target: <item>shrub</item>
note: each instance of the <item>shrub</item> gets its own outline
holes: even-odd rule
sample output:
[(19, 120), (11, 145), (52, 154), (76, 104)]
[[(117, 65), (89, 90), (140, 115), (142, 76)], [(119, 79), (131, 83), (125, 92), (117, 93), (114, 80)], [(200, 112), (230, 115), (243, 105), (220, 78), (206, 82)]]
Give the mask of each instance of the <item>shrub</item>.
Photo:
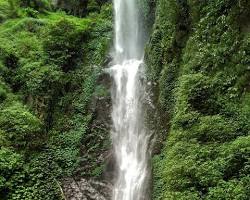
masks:
[(0, 123), (1, 137), (6, 138), (6, 140), (10, 142), (10, 145), (18, 149), (29, 148), (33, 148), (37, 146), (39, 142), (38, 138), (42, 137), (41, 124), (40, 120), (38, 119), (31, 113), (22, 105), (20, 103), (16, 103), (4, 109), (3, 109), (0, 114)]
[(2, 199), (6, 199), (9, 193), (13, 188), (13, 181), (14, 181), (16, 177), (15, 177), (18, 173), (18, 172), (22, 170), (23, 163), (23, 159), (21, 155), (16, 153), (13, 151), (9, 149), (2, 147), (0, 149), (0, 198)]
[(64, 72), (68, 72), (70, 70), (74, 69), (76, 66), (80, 56), (83, 52), (82, 45), (83, 47), (83, 39), (85, 35), (85, 32), (78, 28), (74, 23), (69, 21), (65, 19), (60, 20), (60, 21), (48, 28), (48, 35), (45, 40), (44, 43), (44, 48), (48, 56), (50, 62), (55, 63), (55, 64), (60, 66)]

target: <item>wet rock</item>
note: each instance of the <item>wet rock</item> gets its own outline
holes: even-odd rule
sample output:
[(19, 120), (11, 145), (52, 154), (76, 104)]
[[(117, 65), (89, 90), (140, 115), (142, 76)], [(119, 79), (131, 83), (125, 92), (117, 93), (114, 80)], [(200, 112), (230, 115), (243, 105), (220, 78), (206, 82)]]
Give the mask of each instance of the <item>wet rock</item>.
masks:
[(63, 181), (63, 184), (62, 189), (66, 200), (110, 200), (111, 198), (112, 188), (111, 184), (110, 184), (106, 182), (102, 182), (94, 180), (89, 180), (81, 178), (80, 180), (76, 180), (72, 178), (68, 178)]

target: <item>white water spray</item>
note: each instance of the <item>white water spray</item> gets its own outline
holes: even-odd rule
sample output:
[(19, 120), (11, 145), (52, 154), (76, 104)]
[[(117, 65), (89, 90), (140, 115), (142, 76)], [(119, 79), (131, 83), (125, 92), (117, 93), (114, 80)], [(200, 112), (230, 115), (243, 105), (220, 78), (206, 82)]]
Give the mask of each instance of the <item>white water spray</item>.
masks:
[(113, 191), (113, 200), (143, 200), (147, 199), (146, 188), (147, 190), (148, 162), (148, 143), (149, 137), (146, 133), (144, 126), (144, 118), (142, 105), (144, 92), (144, 88), (141, 80), (140, 79), (140, 73), (143, 66), (142, 64), (143, 56), (143, 44), (140, 42), (143, 35), (140, 30), (140, 23), (136, 1), (137, 0), (114, 0), (115, 20), (115, 51), (113, 59), (114, 65), (109, 69), (114, 81), (114, 86), (112, 92), (113, 107), (112, 114), (113, 125), (112, 138), (117, 167), (117, 176)]

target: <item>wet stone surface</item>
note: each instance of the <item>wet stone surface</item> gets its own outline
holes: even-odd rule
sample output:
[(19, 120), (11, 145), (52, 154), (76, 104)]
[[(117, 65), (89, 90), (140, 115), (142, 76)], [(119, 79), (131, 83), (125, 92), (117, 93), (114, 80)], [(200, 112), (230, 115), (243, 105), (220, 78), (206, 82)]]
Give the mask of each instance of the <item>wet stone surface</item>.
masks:
[(88, 180), (84, 179), (76, 180), (72, 178), (69, 178), (64, 180), (62, 188), (64, 195), (65, 199), (68, 200), (111, 200), (112, 188), (111, 184), (105, 182), (101, 182), (93, 180)]

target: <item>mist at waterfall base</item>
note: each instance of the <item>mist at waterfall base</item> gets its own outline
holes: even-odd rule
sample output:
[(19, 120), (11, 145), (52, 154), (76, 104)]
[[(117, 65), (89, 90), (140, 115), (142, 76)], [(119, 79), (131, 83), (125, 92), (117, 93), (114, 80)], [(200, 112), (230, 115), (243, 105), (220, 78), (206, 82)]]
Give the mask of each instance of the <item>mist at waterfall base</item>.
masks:
[(114, 153), (115, 155), (117, 170), (117, 174), (114, 185), (112, 199), (115, 200), (144, 200), (148, 199), (148, 195), (147, 191), (148, 185), (148, 149), (149, 137), (144, 126), (144, 116), (143, 103), (145, 92), (142, 79), (143, 75), (143, 53), (144, 45), (142, 40), (143, 36), (141, 26), (142, 22), (140, 19), (136, 0), (114, 0), (115, 24), (114, 52), (113, 57), (113, 65), (108, 69), (113, 79), (112, 98), (112, 116), (113, 128), (111, 132)]

